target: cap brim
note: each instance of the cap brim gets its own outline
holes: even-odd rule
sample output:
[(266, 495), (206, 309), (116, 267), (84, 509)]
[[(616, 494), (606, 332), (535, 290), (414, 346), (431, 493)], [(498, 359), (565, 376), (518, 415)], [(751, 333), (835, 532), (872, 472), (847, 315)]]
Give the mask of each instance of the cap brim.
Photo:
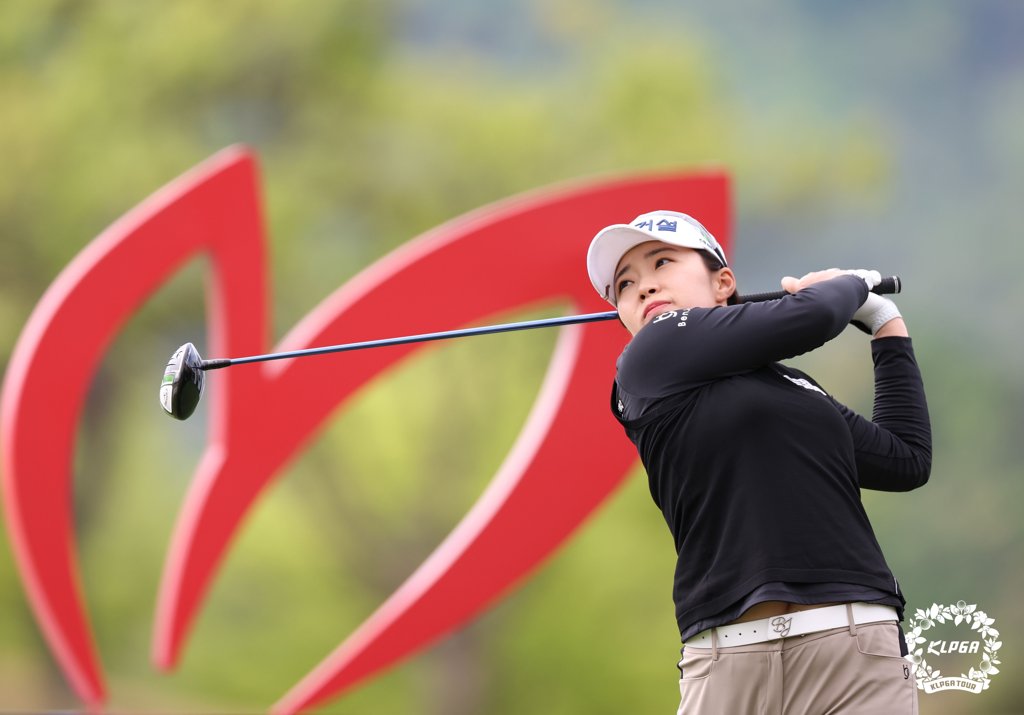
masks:
[(600, 295), (614, 304), (614, 293), (612, 286), (615, 271), (623, 255), (636, 246), (646, 242), (656, 241), (682, 247), (707, 251), (707, 247), (696, 240), (687, 240), (686, 234), (672, 236), (672, 240), (667, 240), (667, 236), (655, 235), (627, 224), (616, 224), (607, 227), (598, 233), (591, 242), (587, 258), (588, 271), (592, 284)]
[(607, 299), (612, 299), (611, 284), (615, 268), (623, 255), (635, 246), (654, 239), (647, 233), (626, 224), (616, 224), (605, 228), (595, 236), (588, 251), (587, 264), (591, 281), (598, 293)]

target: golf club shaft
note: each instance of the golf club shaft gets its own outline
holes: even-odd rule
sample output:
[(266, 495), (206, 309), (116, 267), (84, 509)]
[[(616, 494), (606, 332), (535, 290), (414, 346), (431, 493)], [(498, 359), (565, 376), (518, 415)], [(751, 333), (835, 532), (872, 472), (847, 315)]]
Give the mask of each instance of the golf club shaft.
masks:
[[(373, 348), (516, 331), (546, 327), (553, 327), (618, 319), (617, 311), (602, 312), (453, 330), (358, 342), (236, 358), (202, 360), (198, 367), (202, 370), (212, 370), (237, 365), (317, 355), (345, 352)], [(894, 294), (901, 292), (901, 281), (899, 277), (884, 278), (872, 291), (879, 294)], [(789, 294), (784, 291), (774, 291), (741, 296), (740, 303), (763, 302), (778, 299)]]
[(211, 370), (235, 365), (314, 355), (345, 352), (364, 349), (473, 336), (582, 323), (595, 322), (617, 318), (617, 311), (608, 311), (595, 313), (519, 322), (413, 335), (291, 351), (229, 359), (217, 359), (203, 360), (198, 367), (203, 370)]

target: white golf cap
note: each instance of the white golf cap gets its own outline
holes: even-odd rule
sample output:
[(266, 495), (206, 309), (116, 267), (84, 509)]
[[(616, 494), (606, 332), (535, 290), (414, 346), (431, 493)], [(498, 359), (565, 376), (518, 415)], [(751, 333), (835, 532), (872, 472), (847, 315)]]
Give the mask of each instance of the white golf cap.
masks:
[(615, 224), (602, 229), (591, 242), (587, 256), (587, 268), (591, 282), (601, 297), (615, 305), (613, 283), (615, 269), (624, 254), (639, 244), (654, 240), (677, 246), (701, 250), (711, 254), (724, 267), (728, 265), (724, 252), (715, 238), (697, 220), (686, 214), (674, 211), (658, 210), (639, 215), (629, 224)]

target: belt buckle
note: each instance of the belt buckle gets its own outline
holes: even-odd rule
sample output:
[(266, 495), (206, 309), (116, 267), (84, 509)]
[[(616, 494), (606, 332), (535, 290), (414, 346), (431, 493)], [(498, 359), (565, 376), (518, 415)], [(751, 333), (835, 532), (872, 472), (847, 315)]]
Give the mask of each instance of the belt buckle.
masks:
[(774, 634), (771, 638), (772, 640), (785, 638), (789, 635), (792, 625), (793, 619), (793, 615), (780, 615), (768, 619), (768, 625)]

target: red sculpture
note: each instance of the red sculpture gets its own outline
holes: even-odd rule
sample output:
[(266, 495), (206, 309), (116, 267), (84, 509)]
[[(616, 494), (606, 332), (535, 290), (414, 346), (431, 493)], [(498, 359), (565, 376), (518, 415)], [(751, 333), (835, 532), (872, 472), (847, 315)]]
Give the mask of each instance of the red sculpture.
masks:
[[(263, 224), (255, 160), (243, 149), (231, 147), (153, 195), (89, 244), (51, 285), (27, 323), (11, 358), (0, 403), (4, 509), (17, 564), (33, 611), (66, 678), (83, 702), (99, 705), (105, 697), (103, 678), (79, 584), (71, 509), (71, 465), (78, 419), (96, 366), (120, 327), (185, 261), (204, 253), (213, 267), (209, 299), (210, 356), (245, 355), (267, 352), (267, 314)], [(622, 480), (636, 460), (635, 453), (610, 414), (607, 402), (615, 359), (629, 335), (616, 324), (563, 327), (539, 397), (518, 440), (484, 494), (436, 551), (374, 614), (272, 708), (279, 713), (295, 712), (325, 702), (458, 628), (504, 595), (559, 546)], [(602, 227), (658, 207), (694, 212), (729, 250), (730, 225), (727, 177), (718, 172), (644, 176), (548, 189), (478, 210), (416, 238), (356, 276), (316, 308), (274, 348), (280, 350), (456, 328), (513, 310), (567, 302), (580, 312), (607, 310), (588, 282), (583, 260), (591, 236)], [(178, 519), (165, 564), (154, 628), (153, 658), (160, 667), (173, 668), (237, 526), (263, 490), (335, 410), (360, 387), (421, 347), (411, 345), (347, 354), (341, 358), (286, 361), (238, 367), (211, 376), (209, 438)], [(438, 272), (454, 272), (465, 278), (457, 284), (435, 282)], [(154, 365), (154, 410), (157, 378), (162, 365)], [(494, 270), (466, 270), (486, 262)]]

